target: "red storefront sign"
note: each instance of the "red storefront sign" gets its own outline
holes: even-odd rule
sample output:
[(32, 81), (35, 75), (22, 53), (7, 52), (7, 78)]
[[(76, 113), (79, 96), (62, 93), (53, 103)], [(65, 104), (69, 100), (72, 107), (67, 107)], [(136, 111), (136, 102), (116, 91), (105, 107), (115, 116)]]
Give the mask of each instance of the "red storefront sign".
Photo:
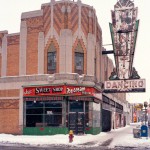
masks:
[(95, 89), (92, 87), (84, 87), (80, 86), (82, 87), (76, 86), (66, 86), (66, 93), (64, 94), (71, 95), (93, 95), (91, 94), (95, 93)]
[(23, 96), (36, 96), (51, 95), (57, 95), (64, 94), (65, 93), (65, 89), (64, 86), (43, 86), (39, 87), (26, 87), (22, 90), (24, 91)]
[(95, 88), (91, 87), (77, 86), (71, 86), (63, 85), (61, 86), (47, 86), (31, 87), (27, 87), (23, 88), (23, 95), (24, 97), (31, 96), (48, 96), (52, 95), (50, 96), (63, 95), (89, 95), (93, 96), (96, 92)]

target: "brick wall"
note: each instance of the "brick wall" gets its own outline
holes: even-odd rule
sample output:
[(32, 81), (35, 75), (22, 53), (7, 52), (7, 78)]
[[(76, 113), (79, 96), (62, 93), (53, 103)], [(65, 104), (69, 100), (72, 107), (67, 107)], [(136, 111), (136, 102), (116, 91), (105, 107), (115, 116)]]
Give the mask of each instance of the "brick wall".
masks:
[(7, 50), (7, 72), (6, 70), (7, 76), (18, 76), (19, 74), (19, 35), (15, 35), (13, 36), (8, 36), (7, 41), (8, 39)]
[(42, 31), (43, 31), (43, 18), (41, 17), (33, 17), (35, 18), (23, 19), (26, 20), (27, 24), (27, 42), (26, 59), (26, 71), (27, 75), (33, 74), (37, 74), (38, 72), (38, 40), (39, 32)]
[(11, 90), (0, 90), (0, 97), (19, 97), (19, 94), (20, 90), (18, 89), (13, 89)]
[(7, 133), (16, 134), (20, 134), (19, 127), (19, 100), (0, 100), (0, 121), (1, 119), (0, 126), (0, 133)]
[(1, 76), (1, 70), (2, 60), (1, 53), (0, 55), (0, 78)]

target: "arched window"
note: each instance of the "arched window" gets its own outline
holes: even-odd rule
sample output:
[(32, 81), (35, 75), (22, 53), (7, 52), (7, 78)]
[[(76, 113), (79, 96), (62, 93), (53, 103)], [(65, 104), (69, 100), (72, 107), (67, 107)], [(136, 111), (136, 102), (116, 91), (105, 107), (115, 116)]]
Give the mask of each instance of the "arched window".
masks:
[(56, 66), (57, 60), (56, 62), (56, 57), (57, 53), (56, 55), (56, 50), (53, 43), (51, 43), (49, 49), (48, 48), (47, 59), (47, 71), (49, 74), (56, 73)]
[(82, 74), (84, 74), (84, 52), (82, 47), (80, 43), (79, 42), (75, 50), (75, 73)]

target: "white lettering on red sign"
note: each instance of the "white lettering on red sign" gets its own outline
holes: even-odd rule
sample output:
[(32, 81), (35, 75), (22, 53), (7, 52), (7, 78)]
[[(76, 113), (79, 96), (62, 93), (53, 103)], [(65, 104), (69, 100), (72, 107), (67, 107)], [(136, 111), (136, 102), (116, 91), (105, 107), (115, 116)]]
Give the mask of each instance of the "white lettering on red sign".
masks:
[(52, 88), (35, 88), (35, 94), (44, 93), (50, 93), (51, 89)]
[(84, 92), (85, 91), (85, 87), (77, 87), (73, 88), (67, 88), (67, 94), (70, 94), (80, 92)]
[(25, 95), (30, 95), (32, 92), (33, 91), (29, 89), (25, 89), (24, 94)]

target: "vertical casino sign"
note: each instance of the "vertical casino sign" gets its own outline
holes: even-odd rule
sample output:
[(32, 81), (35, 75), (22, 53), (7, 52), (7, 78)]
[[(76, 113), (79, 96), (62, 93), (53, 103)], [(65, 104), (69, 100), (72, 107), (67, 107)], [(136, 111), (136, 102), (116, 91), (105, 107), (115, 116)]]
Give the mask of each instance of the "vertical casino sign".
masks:
[[(137, 72), (133, 66), (133, 62), (135, 50), (137, 36), (139, 23), (139, 20), (137, 20), (137, 16), (138, 10), (137, 6), (135, 9), (133, 1), (129, 0), (118, 0), (115, 6), (113, 11), (111, 11), (112, 19), (112, 23), (109, 24), (110, 28), (111, 35), (114, 52), (115, 63), (116, 67), (111, 74), (109, 79), (112, 80), (124, 80), (122, 81), (129, 80), (134, 80), (132, 79), (140, 80), (140, 77)], [(140, 91), (144, 92), (145, 90), (145, 80), (140, 81), (143, 82), (143, 87), (140, 87)], [(129, 89), (128, 91), (138, 91), (138, 89), (134, 90)], [(105, 91), (107, 91), (107, 87), (105, 86)], [(122, 92), (124, 91), (124, 92), (128, 90), (123, 90), (122, 88)], [(108, 85), (106, 80), (106, 82), (105, 85)], [(108, 90), (111, 91), (111, 89)], [(129, 88), (124, 88), (127, 89)]]

